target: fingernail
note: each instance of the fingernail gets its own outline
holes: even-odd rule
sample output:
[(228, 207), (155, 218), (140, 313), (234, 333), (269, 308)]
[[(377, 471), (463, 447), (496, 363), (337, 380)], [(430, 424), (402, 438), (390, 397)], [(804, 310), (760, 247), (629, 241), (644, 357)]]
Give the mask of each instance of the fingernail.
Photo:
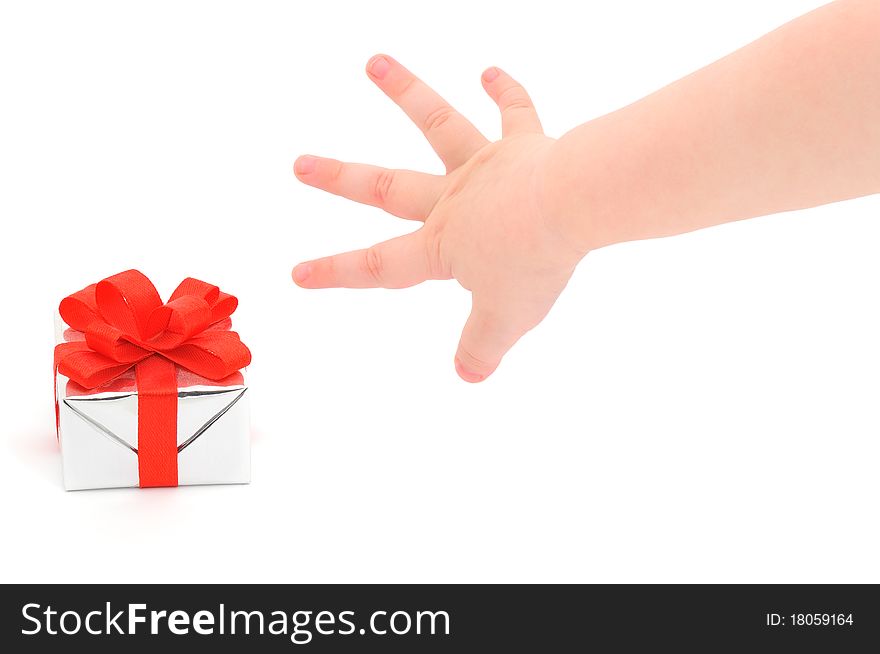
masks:
[(300, 264), (295, 267), (292, 273), (293, 279), (297, 284), (302, 284), (309, 276), (311, 272), (311, 266), (305, 262), (304, 264)]
[(460, 377), (465, 381), (471, 383), (477, 383), (483, 381), (486, 376), (468, 371), (463, 366), (460, 360), (456, 356), (455, 361), (455, 368)]
[(297, 174), (308, 174), (314, 171), (316, 166), (316, 158), (305, 154), (297, 159), (294, 165), (294, 172)]
[(375, 56), (370, 62), (368, 66), (368, 71), (371, 76), (381, 80), (385, 77), (390, 68), (390, 62), (383, 56)]
[(483, 72), (483, 78), (484, 82), (490, 83), (496, 79), (500, 75), (500, 70), (496, 67), (492, 67)]

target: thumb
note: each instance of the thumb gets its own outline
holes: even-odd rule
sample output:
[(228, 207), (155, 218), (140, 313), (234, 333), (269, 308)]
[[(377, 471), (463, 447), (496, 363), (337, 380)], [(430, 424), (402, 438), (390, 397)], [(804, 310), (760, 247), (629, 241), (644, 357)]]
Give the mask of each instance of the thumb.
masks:
[(472, 383), (481, 382), (494, 372), (503, 357), (522, 335), (525, 331), (517, 331), (513, 326), (513, 321), (506, 319), (502, 312), (485, 305), (475, 296), (473, 300), (471, 313), (464, 327), (455, 358), (455, 367), (458, 374), (463, 380)]

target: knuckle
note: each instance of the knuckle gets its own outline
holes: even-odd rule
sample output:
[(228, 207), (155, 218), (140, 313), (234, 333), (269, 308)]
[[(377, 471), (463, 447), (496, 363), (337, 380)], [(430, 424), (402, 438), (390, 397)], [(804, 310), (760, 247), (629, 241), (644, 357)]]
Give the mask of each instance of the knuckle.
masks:
[(427, 264), (427, 268), (430, 279), (441, 280), (451, 278), (450, 268), (444, 261), (441, 233), (439, 230), (433, 229), (427, 233), (424, 241), (425, 249), (425, 257)]
[(330, 180), (335, 182), (339, 180), (343, 172), (344, 168), (344, 163), (340, 161), (334, 161), (329, 168), (329, 176)]
[(376, 174), (371, 191), (374, 202), (380, 206), (386, 204), (391, 194), (392, 188), (394, 184), (395, 174), (393, 170), (382, 170)]
[(365, 251), (363, 263), (365, 271), (371, 280), (377, 284), (382, 284), (384, 273), (384, 262), (380, 251), (376, 246), (372, 246)]
[(331, 285), (335, 285), (339, 283), (339, 278), (337, 274), (337, 265), (339, 255), (327, 256), (312, 263), (313, 269), (311, 273), (311, 277), (323, 280)]
[(443, 127), (455, 114), (455, 110), (450, 105), (442, 105), (428, 114), (423, 122), (422, 129), (424, 133), (431, 133)]
[(464, 343), (460, 343), (458, 350), (458, 355), (460, 360), (464, 367), (477, 373), (488, 372), (492, 372), (496, 366), (494, 363), (487, 361), (485, 357), (481, 357), (474, 354), (470, 347)]
[(500, 93), (498, 100), (499, 106), (504, 110), (509, 110), (532, 109), (533, 107), (531, 100), (523, 87), (519, 85), (512, 85)]
[(401, 81), (400, 85), (397, 90), (396, 97), (401, 97), (407, 94), (413, 87), (417, 80), (416, 76), (409, 75), (405, 79)]

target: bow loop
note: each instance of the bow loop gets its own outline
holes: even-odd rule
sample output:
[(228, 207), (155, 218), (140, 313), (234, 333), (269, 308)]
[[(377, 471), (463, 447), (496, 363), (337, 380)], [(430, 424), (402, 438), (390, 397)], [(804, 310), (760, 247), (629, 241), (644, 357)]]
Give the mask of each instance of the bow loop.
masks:
[(131, 342), (128, 336), (119, 329), (106, 323), (95, 321), (85, 331), (85, 341), (91, 349), (107, 358), (119, 363), (125, 363), (132, 364), (148, 356), (152, 352)]
[(133, 367), (135, 363), (119, 363), (91, 349), (86, 342), (79, 341), (59, 344), (56, 348), (55, 353), (56, 367), (60, 373), (71, 379), (84, 388), (96, 388), (104, 385), (118, 378)]
[(229, 318), (236, 309), (239, 302), (236, 297), (220, 291), (217, 300), (212, 304), (213, 321), (218, 322)]
[(104, 321), (134, 339), (143, 339), (147, 331), (147, 323), (152, 312), (162, 305), (161, 298), (150, 280), (139, 271), (130, 270), (107, 278), (98, 283), (95, 288), (95, 299), (100, 316)]
[(208, 328), (212, 322), (212, 310), (205, 300), (194, 295), (184, 295), (170, 301), (152, 312), (147, 324), (148, 334), (150, 338), (149, 343), (152, 349), (162, 351), (175, 348), (181, 345), (192, 337)]
[(176, 349), (162, 353), (164, 356), (182, 367), (210, 380), (218, 381), (225, 378), (250, 364), (251, 354), (236, 332), (228, 331), (211, 330), (198, 335)]
[(59, 312), (65, 323), (75, 330), (83, 332), (94, 322), (100, 320), (95, 299), (95, 292), (96, 284), (93, 284), (63, 299), (59, 306)]
[(204, 299), (208, 304), (212, 312), (211, 323), (216, 323), (229, 317), (236, 310), (238, 302), (236, 297), (223, 292), (216, 286), (194, 278), (186, 278), (175, 290), (170, 299), (172, 301), (184, 296), (193, 295)]

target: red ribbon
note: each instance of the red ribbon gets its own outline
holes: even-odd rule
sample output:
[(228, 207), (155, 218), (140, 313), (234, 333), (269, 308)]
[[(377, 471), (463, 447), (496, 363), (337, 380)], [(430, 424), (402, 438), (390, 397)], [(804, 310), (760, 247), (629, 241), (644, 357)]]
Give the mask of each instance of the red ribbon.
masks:
[(229, 317), (237, 308), (237, 298), (220, 291), (218, 287), (192, 278), (185, 278), (165, 304), (148, 278), (137, 270), (130, 270), (107, 278), (65, 298), (58, 307), (62, 318), (72, 329), (85, 333), (85, 341), (60, 343), (55, 349), (55, 369), (86, 389), (95, 389), (109, 383), (134, 368), (138, 397), (138, 462), (140, 487), (177, 486), (177, 368), (183, 368), (212, 381), (220, 381), (249, 364), (252, 356), (237, 333), (229, 330)]

